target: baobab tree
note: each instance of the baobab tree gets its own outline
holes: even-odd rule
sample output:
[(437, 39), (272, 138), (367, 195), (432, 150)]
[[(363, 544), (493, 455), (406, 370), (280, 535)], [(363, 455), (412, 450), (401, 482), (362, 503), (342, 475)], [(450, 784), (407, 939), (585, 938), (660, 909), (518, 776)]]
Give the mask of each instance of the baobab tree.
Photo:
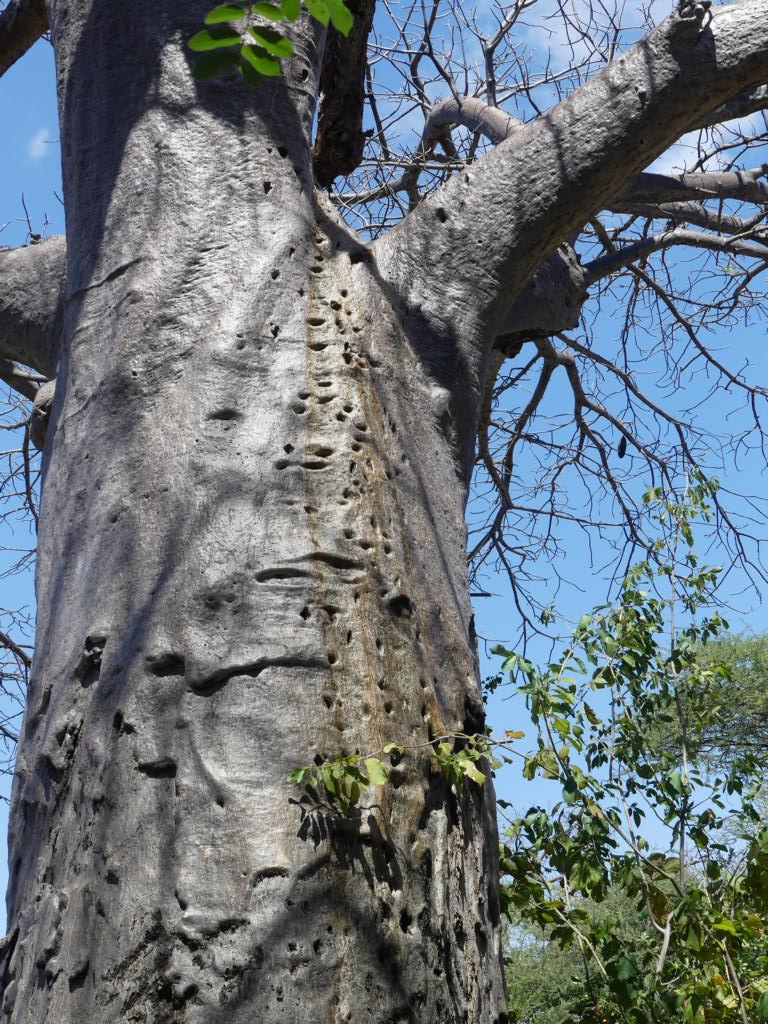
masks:
[[(288, 28), (295, 52), (280, 77), (252, 89), (234, 76), (198, 82), (187, 45), (211, 2), (17, 0), (0, 17), (0, 70), (49, 28), (56, 57), (67, 235), (0, 255), (0, 337), (4, 379), (35, 396), (34, 435), (44, 444), (37, 566), (36, 641), (12, 798), (7, 935), (0, 965), (3, 1022), (191, 1022), (499, 1022), (507, 1020), (500, 966), (494, 798), (490, 784), (452, 788), (431, 757), (435, 738), (478, 734), (484, 721), (466, 565), (465, 504), (478, 445), (503, 504), (485, 543), (498, 546), (503, 521), (515, 508), (510, 457), (495, 461), (487, 443), (488, 408), (503, 357), (522, 357), (541, 369), (541, 388), (560, 367), (574, 388), (579, 450), (605, 451), (591, 416), (606, 417), (622, 440), (652, 461), (655, 454), (622, 418), (601, 407), (584, 389), (577, 360), (601, 358), (564, 332), (576, 325), (590, 286), (631, 265), (656, 283), (638, 261), (682, 243), (763, 264), (762, 215), (738, 219), (722, 201), (764, 202), (763, 169), (656, 176), (642, 170), (687, 130), (764, 109), (768, 61), (766, 0), (724, 5), (684, 3), (624, 54), (604, 53), (609, 65), (549, 110), (523, 124), (504, 111), (494, 55), (526, 4), (511, 9), (486, 47), (484, 94), (451, 96), (432, 105), (418, 68), (431, 40), (406, 57), (425, 128), (418, 151), (397, 178), (323, 192), (356, 167), (363, 154), (362, 100), (373, 3), (359, 0), (347, 43), (305, 15)], [(391, 742), (409, 751), (384, 785), (370, 787), (353, 815), (312, 814), (285, 782), (292, 767), (343, 754), (381, 752)], [(360, 233), (338, 208), (403, 203), (396, 225)], [(573, 244), (586, 225), (603, 251), (582, 262)], [(626, 242), (630, 218), (668, 226)], [(440, 145), (443, 182), (423, 190)], [(522, 410), (509, 437), (517, 445), (532, 414)], [(465, 152), (455, 149), (453, 125), (470, 129)], [(634, 398), (631, 374), (610, 363)]]

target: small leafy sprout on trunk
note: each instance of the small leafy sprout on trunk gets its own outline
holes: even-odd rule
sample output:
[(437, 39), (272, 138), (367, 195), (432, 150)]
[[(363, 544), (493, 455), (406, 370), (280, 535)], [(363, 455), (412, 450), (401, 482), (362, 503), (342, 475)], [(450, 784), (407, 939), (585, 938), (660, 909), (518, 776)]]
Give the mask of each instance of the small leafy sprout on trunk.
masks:
[(391, 768), (382, 761), (381, 756), (388, 756), (392, 764), (398, 764), (410, 754), (429, 748), (431, 760), (459, 794), (466, 779), (480, 785), (485, 783), (488, 774), (477, 767), (480, 761), (496, 769), (503, 762), (491, 755), (494, 747), (509, 749), (509, 742), (524, 735), (518, 732), (508, 732), (503, 739), (496, 739), (484, 734), (451, 733), (439, 736), (433, 741), (406, 747), (390, 742), (374, 754), (339, 757), (323, 761), (317, 765), (298, 767), (290, 773), (288, 781), (303, 788), (312, 795), (323, 794), (331, 804), (344, 814), (349, 814), (358, 804), (363, 791), (369, 787), (388, 784)]
[[(209, 79), (236, 69), (249, 84), (257, 86), (263, 77), (279, 77), (282, 72), (280, 60), (292, 56), (294, 51), (291, 41), (278, 29), (263, 23), (295, 22), (301, 13), (301, 0), (280, 0), (279, 4), (262, 1), (246, 7), (239, 4), (224, 3), (213, 8), (205, 18), (205, 27), (188, 40), (189, 48), (200, 55), (192, 68), (193, 77), (200, 79)], [(347, 37), (353, 25), (353, 16), (343, 0), (304, 0), (304, 5), (311, 16), (325, 26), (331, 24), (335, 30)]]

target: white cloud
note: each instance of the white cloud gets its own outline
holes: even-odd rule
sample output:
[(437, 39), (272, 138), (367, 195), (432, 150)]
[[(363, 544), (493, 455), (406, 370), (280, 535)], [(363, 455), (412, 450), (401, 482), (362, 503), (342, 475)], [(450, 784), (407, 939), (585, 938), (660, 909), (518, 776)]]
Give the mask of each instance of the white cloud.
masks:
[(37, 161), (43, 158), (48, 154), (49, 138), (49, 133), (48, 128), (44, 127), (37, 130), (31, 137), (27, 146), (27, 155), (29, 160)]

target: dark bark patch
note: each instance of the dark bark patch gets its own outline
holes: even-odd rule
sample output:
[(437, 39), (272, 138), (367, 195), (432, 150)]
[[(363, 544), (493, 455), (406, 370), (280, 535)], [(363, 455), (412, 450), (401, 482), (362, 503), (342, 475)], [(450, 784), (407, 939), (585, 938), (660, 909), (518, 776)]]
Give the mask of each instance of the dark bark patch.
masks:
[(163, 758), (149, 762), (140, 762), (136, 767), (137, 771), (153, 779), (171, 779), (176, 777), (177, 773), (177, 765), (175, 761), (170, 758)]
[(75, 970), (69, 977), (68, 981), (69, 991), (73, 992), (83, 986), (87, 977), (90, 964), (89, 960), (86, 960), (83, 965)]
[(166, 651), (155, 654), (146, 656), (147, 668), (151, 674), (158, 677), (179, 676), (183, 676), (185, 672), (185, 659), (174, 651)]
[(387, 600), (387, 605), (390, 611), (398, 618), (409, 617), (413, 614), (413, 605), (411, 600), (406, 594), (398, 594)]
[(212, 411), (207, 415), (207, 419), (212, 420), (225, 421), (229, 421), (241, 419), (244, 415), (239, 411), (230, 407), (225, 407)]

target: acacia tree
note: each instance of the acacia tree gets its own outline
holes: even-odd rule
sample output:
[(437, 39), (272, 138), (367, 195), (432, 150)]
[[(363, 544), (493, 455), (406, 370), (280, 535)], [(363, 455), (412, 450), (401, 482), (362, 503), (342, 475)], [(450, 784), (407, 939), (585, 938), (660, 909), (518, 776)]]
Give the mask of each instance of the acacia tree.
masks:
[[(195, 81), (187, 44), (211, 4), (140, 0), (125, 6), (75, 0), (17, 0), (0, 16), (0, 70), (50, 27), (57, 65), (67, 236), (0, 256), (0, 337), (4, 379), (31, 387), (25, 366), (57, 383), (36, 393), (35, 430), (45, 440), (38, 554), (36, 647), (14, 781), (10, 843), (9, 926), (0, 967), (3, 1021), (120, 1021), (505, 1022), (500, 964), (496, 826), (491, 787), (451, 787), (430, 756), (436, 737), (481, 731), (483, 716), (466, 568), (464, 505), (500, 356), (517, 354), (531, 337), (547, 376), (563, 365), (574, 383), (575, 356), (546, 339), (573, 324), (600, 263), (586, 272), (567, 243), (606, 206), (642, 206), (642, 215), (710, 219), (696, 198), (762, 196), (758, 173), (718, 179), (660, 179), (639, 172), (688, 128), (764, 107), (768, 38), (763, 0), (717, 7), (687, 3), (552, 110), (520, 126), (500, 111), (491, 74), (484, 99), (458, 96), (430, 108), (414, 57), (412, 80), (427, 116), (423, 143), (403, 186), (411, 208), (398, 225), (372, 239), (348, 226), (317, 187), (356, 167), (362, 155), (361, 92), (373, 3), (359, 0), (348, 48), (308, 16), (289, 28), (295, 54), (278, 78), (252, 89), (234, 79)], [(295, 764), (381, 749), (392, 741), (413, 753), (347, 815), (310, 815), (285, 784)], [(452, 156), (447, 126), (458, 122), (496, 145), (473, 163)], [(418, 186), (438, 138), (455, 172), (425, 199)], [(719, 215), (733, 252), (763, 260), (762, 243)], [(608, 231), (602, 266), (618, 270), (652, 249), (623, 254)], [(591, 431), (583, 398), (575, 416), (583, 437)], [(321, 90), (317, 141), (311, 133)]]

